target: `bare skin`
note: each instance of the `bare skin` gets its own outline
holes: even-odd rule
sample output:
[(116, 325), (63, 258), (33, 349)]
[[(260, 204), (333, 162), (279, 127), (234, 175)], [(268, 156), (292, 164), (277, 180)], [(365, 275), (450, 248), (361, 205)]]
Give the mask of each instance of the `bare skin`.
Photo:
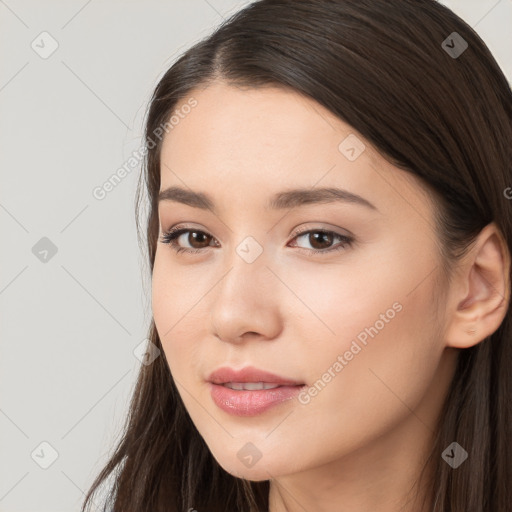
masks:
[[(417, 179), (387, 162), (355, 130), (311, 99), (280, 88), (241, 89), (218, 82), (190, 93), (198, 103), (164, 138), (161, 159), (161, 192), (173, 185), (212, 196), (215, 212), (168, 200), (159, 204), (160, 236), (177, 224), (192, 230), (173, 241), (182, 248), (198, 249), (198, 253), (175, 252), (170, 245), (159, 242), (154, 263), (152, 297), (154, 318), (173, 377), (192, 420), (219, 464), (231, 474), (250, 480), (270, 480), (270, 512), (398, 512), (430, 512), (433, 503), (428, 495), (426, 508), (419, 508), (424, 489), (414, 485), (430, 448), (438, 416), (453, 376), (459, 350), (475, 345), (497, 330), (504, 317), (511, 286), (506, 280), (511, 259), (494, 224), (486, 227), (450, 282), (443, 278), (433, 219), (435, 205), (431, 194)], [(211, 399), (207, 377), (221, 365), (239, 369), (249, 365), (305, 383), (304, 394), (255, 416), (241, 417), (224, 412)], [(265, 209), (265, 204), (276, 193), (294, 188), (317, 189), (334, 186), (361, 196), (376, 207), (338, 201), (308, 204), (282, 210)], [(352, 133), (367, 146), (352, 162), (354, 154), (338, 147)], [(258, 243), (244, 247), (263, 251), (249, 264), (236, 249), (248, 236)], [(238, 454), (250, 441), (261, 458), (250, 468)], [(315, 230), (331, 231), (336, 234), (315, 240)], [(337, 235), (352, 236), (353, 242), (344, 246)], [(198, 239), (190, 236), (197, 231), (207, 234)], [(296, 227), (307, 233), (295, 236)]]

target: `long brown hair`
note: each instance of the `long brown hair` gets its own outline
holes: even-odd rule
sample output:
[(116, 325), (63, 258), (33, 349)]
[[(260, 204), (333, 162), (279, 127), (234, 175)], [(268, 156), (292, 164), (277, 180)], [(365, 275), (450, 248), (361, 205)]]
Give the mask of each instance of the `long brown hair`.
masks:
[[(433, 191), (436, 207), (437, 233), (446, 271), (450, 272), (484, 226), (495, 221), (511, 253), (512, 233), (512, 92), (503, 72), (478, 34), (450, 10), (433, 0), (263, 0), (254, 2), (231, 17), (214, 32), (184, 53), (160, 79), (150, 102), (145, 129), (147, 151), (136, 200), (137, 222), (144, 193), (150, 210), (145, 228), (150, 270), (152, 274), (158, 234), (157, 198), (160, 185), (160, 127), (166, 125), (180, 102), (187, 102), (193, 89), (219, 79), (240, 87), (281, 85), (311, 97), (357, 130), (392, 164), (418, 177)], [(142, 365), (122, 436), (109, 460), (92, 485), (82, 506), (85, 511), (102, 485), (112, 481), (105, 509), (120, 512), (228, 511), (259, 512), (268, 511), (269, 481), (251, 482), (231, 476), (219, 466), (188, 415), (172, 377), (164, 355), (149, 365)], [(492, 335), (471, 348), (460, 350), (457, 369), (442, 413), (429, 461), (436, 468), (428, 486), (437, 512), (503, 512), (512, 510), (512, 323), (509, 303), (504, 321)], [(440, 454), (455, 440), (469, 452), (469, 461), (453, 471)], [(148, 337), (163, 352), (161, 342), (152, 320)]]

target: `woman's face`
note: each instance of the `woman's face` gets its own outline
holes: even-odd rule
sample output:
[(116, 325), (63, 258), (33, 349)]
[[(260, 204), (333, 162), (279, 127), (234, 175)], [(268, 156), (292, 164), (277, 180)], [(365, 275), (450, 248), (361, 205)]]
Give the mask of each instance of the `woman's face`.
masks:
[[(433, 423), (452, 374), (443, 361), (442, 320), (438, 312), (440, 262), (435, 239), (432, 203), (416, 179), (385, 161), (358, 133), (317, 103), (292, 91), (276, 88), (241, 89), (218, 82), (192, 93), (194, 107), (180, 108), (172, 128), (164, 138), (161, 157), (161, 192), (177, 186), (184, 192), (169, 194), (159, 202), (160, 235), (154, 265), (152, 291), (153, 316), (170, 368), (188, 413), (219, 464), (233, 475), (257, 481), (309, 470), (343, 459), (370, 447), (388, 453), (401, 439), (424, 437)], [(251, 367), (282, 377), (289, 384), (273, 390), (236, 390), (209, 382), (212, 373), (223, 366), (236, 371)], [(220, 375), (220, 382), (264, 382), (278, 384), (276, 377)], [(179, 253), (160, 239), (173, 227), (190, 229), (172, 240)], [(210, 209), (196, 197), (195, 193), (208, 196)]]

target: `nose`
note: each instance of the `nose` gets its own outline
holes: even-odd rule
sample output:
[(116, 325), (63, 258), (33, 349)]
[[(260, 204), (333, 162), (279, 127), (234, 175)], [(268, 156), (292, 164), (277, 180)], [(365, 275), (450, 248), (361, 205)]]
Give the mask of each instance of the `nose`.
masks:
[(254, 261), (249, 263), (235, 253), (230, 260), (229, 269), (212, 291), (211, 298), (212, 303), (210, 320), (212, 334), (223, 341), (230, 343), (240, 343), (250, 339), (270, 340), (279, 336), (283, 323), (280, 299), (282, 295), (282, 284), (268, 268), (266, 259), (262, 255)]

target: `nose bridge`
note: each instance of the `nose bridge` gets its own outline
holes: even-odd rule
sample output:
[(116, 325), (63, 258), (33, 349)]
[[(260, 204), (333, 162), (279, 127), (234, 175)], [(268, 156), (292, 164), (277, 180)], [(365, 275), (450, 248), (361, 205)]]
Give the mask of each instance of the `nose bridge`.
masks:
[(273, 337), (277, 331), (279, 322), (279, 309), (277, 301), (277, 291), (272, 288), (280, 286), (267, 267), (268, 260), (261, 244), (253, 237), (247, 237), (234, 247), (230, 256), (226, 258), (223, 276), (218, 284), (212, 298), (211, 316), (213, 333), (226, 341), (239, 339), (245, 332), (254, 332), (267, 337)]
[(228, 272), (223, 279), (219, 287), (223, 295), (230, 298), (235, 298), (238, 294), (241, 300), (258, 300), (257, 293), (266, 288), (269, 283), (264, 282), (272, 275), (266, 267), (268, 261), (262, 244), (257, 241), (253, 236), (246, 236), (241, 242), (235, 245), (230, 255), (226, 261), (226, 265)]

